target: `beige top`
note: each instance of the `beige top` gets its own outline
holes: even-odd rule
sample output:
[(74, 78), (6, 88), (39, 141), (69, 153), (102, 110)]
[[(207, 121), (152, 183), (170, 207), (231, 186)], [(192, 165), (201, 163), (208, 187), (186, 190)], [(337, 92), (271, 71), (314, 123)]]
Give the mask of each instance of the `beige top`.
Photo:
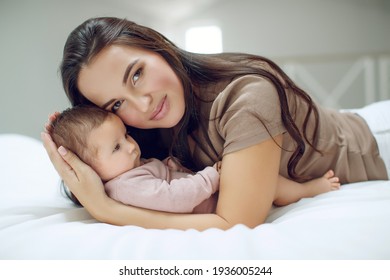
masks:
[[(280, 174), (288, 179), (287, 164), (292, 152), (294, 145), (281, 120), (280, 105), (276, 89), (268, 80), (254, 75), (248, 75), (236, 79), (226, 86), (221, 84), (210, 87), (202, 91), (202, 96), (206, 99), (218, 95), (214, 102), (209, 102), (207, 106), (203, 106), (201, 114), (203, 120), (208, 127), (208, 131), (212, 144), (209, 148), (213, 155), (224, 155), (270, 139), (270, 135), (275, 136), (284, 133), (280, 170)], [(296, 169), (298, 173), (313, 178), (319, 177), (332, 168), (343, 183), (380, 179), (388, 179), (384, 163), (379, 154), (375, 139), (365, 121), (359, 116), (349, 113), (343, 113), (333, 110), (325, 109), (318, 106), (319, 114), (318, 142), (318, 149), (322, 151), (323, 155), (315, 151), (307, 144), (305, 152)], [(308, 106), (294, 95), (292, 91), (287, 92), (290, 112), (298, 127), (302, 131), (303, 122)], [(194, 152), (195, 160), (204, 165), (212, 165), (217, 158), (212, 158), (202, 151), (199, 146), (195, 146)], [(314, 127), (314, 119), (312, 115), (308, 124), (308, 136), (311, 137)], [(202, 140), (202, 135), (198, 134), (194, 136)]]

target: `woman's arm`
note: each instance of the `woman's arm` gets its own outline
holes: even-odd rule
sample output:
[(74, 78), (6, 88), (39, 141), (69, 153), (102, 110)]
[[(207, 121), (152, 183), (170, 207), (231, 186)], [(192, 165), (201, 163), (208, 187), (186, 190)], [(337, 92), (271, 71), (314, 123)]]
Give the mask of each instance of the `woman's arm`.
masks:
[[(161, 212), (128, 206), (111, 199), (106, 195), (102, 182), (97, 174), (87, 165), (80, 160), (70, 151), (64, 152), (61, 148), (57, 150), (56, 146), (47, 133), (42, 133), (42, 140), (50, 158), (57, 171), (67, 185), (93, 217), (100, 221), (117, 225), (135, 225), (147, 228), (159, 228), (194, 229), (203, 230), (214, 227), (223, 229), (227, 229), (239, 223), (254, 227), (264, 222), (271, 207), (276, 187), (280, 158), (280, 148), (272, 139), (245, 149), (226, 155), (222, 162), (220, 191), (216, 214), (177, 214)], [(277, 136), (275, 141), (281, 145), (281, 136)]]
[(220, 184), (220, 190), (217, 208), (218, 215), (224, 218), (230, 225), (239, 224), (243, 224), (251, 228), (264, 223), (272, 205), (276, 190), (279, 171), (281, 153), (282, 135), (275, 136), (275, 140), (270, 139), (261, 143), (233, 153), (228, 154), (223, 157)]

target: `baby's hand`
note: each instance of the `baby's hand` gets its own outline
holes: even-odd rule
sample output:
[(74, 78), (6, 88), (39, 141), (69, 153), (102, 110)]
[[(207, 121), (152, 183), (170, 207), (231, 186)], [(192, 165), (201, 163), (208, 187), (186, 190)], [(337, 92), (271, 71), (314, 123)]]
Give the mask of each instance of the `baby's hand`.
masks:
[(220, 161), (216, 162), (213, 166), (217, 171), (218, 173), (220, 173), (221, 168), (222, 164), (222, 163), (223, 162)]
[(170, 169), (170, 170), (175, 171), (187, 173), (193, 173), (192, 171), (188, 169), (181, 165), (178, 161), (173, 159), (172, 157), (169, 157), (164, 160), (167, 165)]

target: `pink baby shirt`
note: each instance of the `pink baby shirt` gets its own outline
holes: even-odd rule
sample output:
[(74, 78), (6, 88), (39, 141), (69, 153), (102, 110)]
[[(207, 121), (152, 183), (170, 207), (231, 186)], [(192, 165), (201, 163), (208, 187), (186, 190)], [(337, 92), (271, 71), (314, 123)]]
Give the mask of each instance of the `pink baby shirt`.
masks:
[(214, 167), (208, 167), (194, 174), (178, 171), (168, 166), (167, 159), (163, 161), (155, 159), (145, 160), (143, 165), (128, 171), (105, 183), (105, 190), (110, 197), (125, 204), (154, 210), (179, 213), (211, 213), (215, 211), (217, 199), (217, 191), (219, 187), (219, 173)]

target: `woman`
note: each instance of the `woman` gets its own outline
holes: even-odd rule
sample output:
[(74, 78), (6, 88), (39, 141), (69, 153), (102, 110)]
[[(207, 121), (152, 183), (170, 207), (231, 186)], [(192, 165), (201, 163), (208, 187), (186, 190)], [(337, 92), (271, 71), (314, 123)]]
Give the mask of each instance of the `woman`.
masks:
[(114, 18), (94, 18), (86, 21), (71, 33), (65, 45), (61, 71), (64, 88), (72, 105), (93, 104), (117, 114), (127, 126), (143, 151), (148, 151), (143, 157), (165, 157), (168, 153), (179, 158), (185, 166), (193, 170), (198, 170), (217, 161), (222, 161), (219, 198), (215, 214), (171, 214), (126, 206), (107, 197), (100, 179), (90, 167), (82, 162), (71, 152), (54, 145), (48, 133), (43, 133), (44, 144), (55, 167), (69, 188), (91, 214), (100, 221), (120, 225), (130, 224), (148, 228), (206, 229), (212, 227), (227, 229), (237, 224), (254, 227), (264, 222), (271, 207), (279, 174), (298, 182), (303, 182), (322, 175), (332, 168), (342, 183), (379, 179), (387, 179), (386, 167), (378, 151), (377, 143), (366, 122), (360, 116), (350, 113), (340, 113), (317, 106), (306, 93), (294, 84), (276, 64), (262, 57), (243, 54), (227, 54), (205, 55), (190, 53), (180, 49), (163, 36), (155, 31), (126, 20)]

